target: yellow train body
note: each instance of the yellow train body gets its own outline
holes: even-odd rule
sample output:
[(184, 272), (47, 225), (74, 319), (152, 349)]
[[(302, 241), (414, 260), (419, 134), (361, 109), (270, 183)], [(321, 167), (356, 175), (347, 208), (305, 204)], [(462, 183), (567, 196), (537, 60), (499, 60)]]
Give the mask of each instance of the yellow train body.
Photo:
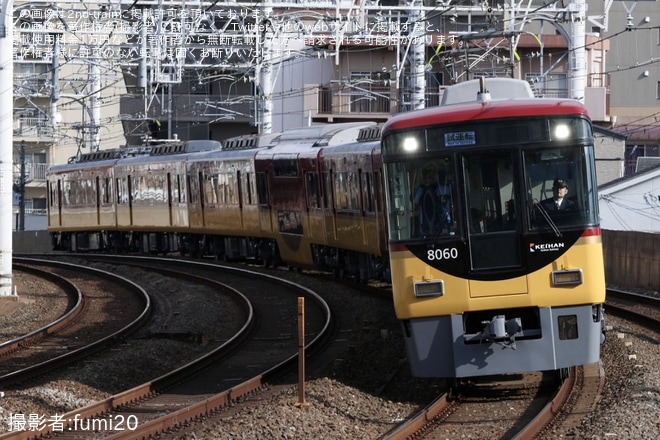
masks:
[[(504, 309), (522, 307), (554, 307), (572, 305), (603, 303), (605, 296), (605, 284), (603, 270), (602, 244), (600, 236), (581, 237), (570, 249), (550, 264), (528, 274), (508, 279), (491, 281), (473, 280), (446, 274), (430, 266), (408, 251), (391, 252), (390, 256), (393, 280), (393, 296), (395, 312), (400, 320), (467, 313), (473, 311)], [(416, 297), (414, 291), (414, 283), (419, 282), (440, 281), (444, 283), (444, 292), (443, 296)], [(566, 270), (575, 271), (579, 270), (583, 275), (583, 282), (578, 285), (553, 285), (551, 274)]]

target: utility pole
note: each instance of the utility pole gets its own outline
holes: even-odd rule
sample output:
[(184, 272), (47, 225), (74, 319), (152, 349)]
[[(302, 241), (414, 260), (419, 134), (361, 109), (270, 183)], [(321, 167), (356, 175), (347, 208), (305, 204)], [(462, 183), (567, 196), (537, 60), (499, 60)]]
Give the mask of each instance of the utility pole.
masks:
[(12, 218), (13, 178), (12, 174), (13, 160), (13, 148), (9, 148), (13, 143), (13, 0), (0, 0), (0, 296), (12, 296)]
[(25, 184), (26, 180), (25, 175), (25, 164), (26, 142), (23, 140), (20, 145), (20, 167), (19, 186), (18, 190), (20, 199), (19, 200), (19, 222), (17, 230), (21, 231), (25, 231)]
[(423, 3), (419, 1), (419, 9), (412, 9), (410, 12), (410, 20), (412, 28), (410, 35), (411, 53), (410, 61), (411, 99), (411, 109), (421, 109), (425, 108), (426, 79), (425, 77), (426, 73), (425, 68), (426, 63), (425, 56), (425, 51), (426, 47), (425, 42), (426, 31), (425, 20), (425, 12), (422, 7)]
[(586, 4), (585, 0), (572, 0), (569, 6), (570, 16), (570, 40), (569, 49), (571, 49), (569, 66), (570, 70), (570, 98), (578, 100), (583, 103), (585, 102), (585, 94), (587, 73), (586, 50), (586, 36), (585, 32), (586, 20)]
[(255, 28), (258, 38), (262, 39), (260, 47), (256, 49), (262, 52), (256, 67), (255, 77), (261, 93), (257, 98), (257, 121), (259, 125), (259, 133), (272, 133), (273, 105), (273, 80), (272, 73), (273, 51), (273, 25), (270, 21), (274, 19), (273, 14), (273, 10), (269, 0), (266, 0), (261, 10), (258, 20), (255, 24)]

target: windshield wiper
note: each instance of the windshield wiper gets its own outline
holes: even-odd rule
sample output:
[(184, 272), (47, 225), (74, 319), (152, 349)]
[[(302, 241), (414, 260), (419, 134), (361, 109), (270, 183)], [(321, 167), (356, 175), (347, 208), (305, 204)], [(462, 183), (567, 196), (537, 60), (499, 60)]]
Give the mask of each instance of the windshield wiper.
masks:
[(559, 229), (548, 213), (542, 205), (536, 200), (534, 200), (534, 205), (541, 213), (543, 217), (551, 228), (557, 237), (561, 237), (562, 235)]

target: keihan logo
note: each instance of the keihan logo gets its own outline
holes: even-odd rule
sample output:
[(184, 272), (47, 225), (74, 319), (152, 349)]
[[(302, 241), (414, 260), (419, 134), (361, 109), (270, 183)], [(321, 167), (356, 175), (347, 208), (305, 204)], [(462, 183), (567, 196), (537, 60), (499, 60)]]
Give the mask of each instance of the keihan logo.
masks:
[(540, 252), (559, 251), (565, 247), (565, 243), (561, 242), (557, 243), (540, 243), (542, 244), (530, 243), (529, 248), (531, 253), (536, 252)]

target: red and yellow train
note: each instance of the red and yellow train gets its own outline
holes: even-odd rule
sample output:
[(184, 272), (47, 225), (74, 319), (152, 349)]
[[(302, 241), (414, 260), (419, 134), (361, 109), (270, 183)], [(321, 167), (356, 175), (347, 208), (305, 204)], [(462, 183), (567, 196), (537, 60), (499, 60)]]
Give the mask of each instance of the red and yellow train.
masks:
[[(599, 360), (605, 285), (597, 203), (592, 128), (586, 109), (574, 100), (534, 99), (527, 85), (513, 80), (490, 80), (491, 92), (518, 99), (489, 99), (483, 82), (468, 82), (446, 89), (443, 106), (394, 116), (381, 128), (370, 122), (307, 127), (282, 133), (234, 138), (223, 142), (201, 141), (166, 143), (150, 149), (150, 154), (132, 154), (125, 150), (94, 153), (71, 163), (52, 167), (48, 172), (49, 224), (55, 249), (212, 255), (220, 259), (257, 258), (264, 263), (331, 270), (364, 280), (377, 277), (392, 281), (395, 311), (402, 324), (408, 358), (414, 376), (461, 377), (541, 370), (554, 370)], [(563, 195), (561, 210), (553, 201)]]

